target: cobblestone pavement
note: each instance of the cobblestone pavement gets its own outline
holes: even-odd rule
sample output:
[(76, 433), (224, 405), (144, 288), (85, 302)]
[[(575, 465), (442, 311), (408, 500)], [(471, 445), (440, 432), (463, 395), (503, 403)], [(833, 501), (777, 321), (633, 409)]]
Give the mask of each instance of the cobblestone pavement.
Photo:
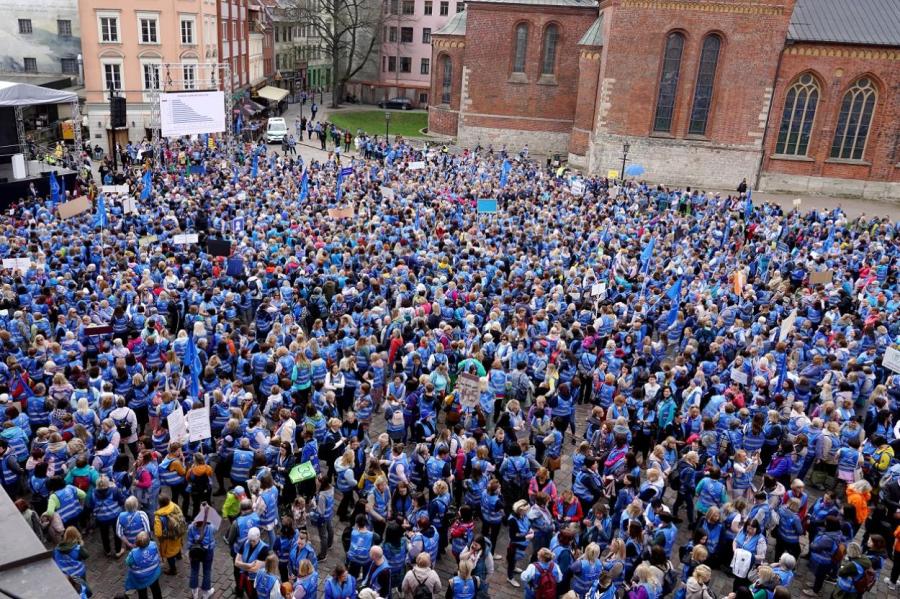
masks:
[[(87, 549), (91, 557), (88, 562), (88, 578), (97, 599), (111, 599), (123, 591), (125, 574), (124, 559), (111, 560), (104, 557), (98, 533), (94, 532), (86, 539)], [(221, 541), (217, 546), (212, 573), (215, 599), (224, 599), (233, 597), (232, 561), (225, 543)], [(160, 582), (165, 598), (190, 598), (188, 587), (189, 568), (185, 549), (185, 560), (178, 563), (178, 575), (161, 577)], [(516, 589), (505, 581), (505, 561), (500, 560), (495, 563), (496, 571), (490, 579), (491, 596), (496, 599), (521, 599), (524, 595), (522, 589)], [(336, 523), (335, 543), (327, 558), (319, 563), (320, 593), (326, 578), (337, 564), (343, 562), (344, 554), (340, 541), (340, 534), (346, 525), (342, 523)], [(791, 586), (792, 594), (796, 597), (802, 596), (800, 591), (813, 581), (806, 561), (802, 559), (798, 567), (797, 575)], [(718, 597), (723, 597), (731, 591), (733, 579), (719, 571), (714, 571), (711, 585)], [(564, 456), (562, 470), (558, 472), (555, 480), (560, 491), (570, 488), (572, 462), (570, 453)], [(456, 573), (455, 563), (448, 551), (438, 565), (437, 569), (446, 588), (446, 581)], [(895, 599), (900, 596), (896, 591), (890, 591), (882, 581), (880, 574), (877, 586), (866, 596), (875, 599)], [(373, 438), (384, 429), (384, 419), (376, 416), (373, 422)], [(587, 406), (579, 406), (577, 411), (578, 421), (582, 427), (589, 413)], [(688, 541), (689, 537), (684, 523), (676, 547)], [(501, 552), (505, 556), (506, 534), (505, 527), (498, 542)], [(822, 595), (829, 598), (834, 586), (826, 582)], [(770, 545), (768, 558), (772, 561), (776, 560), (773, 541)], [(314, 527), (310, 532), (314, 545), (318, 548), (318, 539)], [(670, 506), (674, 500), (674, 491), (668, 490), (667, 502)], [(221, 507), (222, 497), (214, 497), (215, 508)], [(564, 448), (567, 452), (572, 452), (572, 446), (567, 439)], [(677, 567), (677, 550), (673, 550), (673, 562)], [(891, 564), (888, 560), (883, 572), (889, 572)], [(525, 568), (527, 558), (523, 558), (519, 565)], [(811, 490), (811, 495), (818, 496), (816, 490)], [(805, 539), (802, 550), (806, 551)]]

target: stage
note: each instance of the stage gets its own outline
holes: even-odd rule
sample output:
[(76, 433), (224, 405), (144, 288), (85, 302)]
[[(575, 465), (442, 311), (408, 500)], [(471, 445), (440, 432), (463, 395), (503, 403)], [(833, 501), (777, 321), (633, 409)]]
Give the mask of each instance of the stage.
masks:
[(12, 163), (0, 164), (0, 210), (4, 211), (12, 204), (17, 202), (21, 199), (30, 199), (30, 184), (33, 183), (39, 194), (47, 197), (50, 193), (50, 184), (49, 173), (55, 170), (57, 181), (65, 180), (65, 189), (70, 191), (74, 190), (77, 172), (71, 170), (36, 161), (27, 161), (27, 167), (28, 177), (21, 179), (13, 179)]

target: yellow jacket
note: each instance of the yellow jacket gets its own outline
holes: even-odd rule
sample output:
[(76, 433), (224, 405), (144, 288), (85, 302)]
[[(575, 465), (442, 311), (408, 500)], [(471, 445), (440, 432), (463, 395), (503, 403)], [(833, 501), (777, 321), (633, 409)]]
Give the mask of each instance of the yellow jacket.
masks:
[(163, 526), (160, 518), (177, 514), (182, 514), (180, 507), (173, 502), (168, 505), (160, 508), (155, 512), (154, 523), (154, 533), (158, 542), (158, 547), (161, 557), (164, 559), (180, 554), (184, 541), (184, 536), (173, 539), (163, 537)]

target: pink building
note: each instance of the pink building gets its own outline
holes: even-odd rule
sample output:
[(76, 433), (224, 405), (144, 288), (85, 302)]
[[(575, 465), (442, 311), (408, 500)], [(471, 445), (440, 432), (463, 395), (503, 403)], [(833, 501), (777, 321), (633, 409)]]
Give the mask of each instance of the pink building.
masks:
[(431, 63), (431, 34), (445, 25), (453, 15), (464, 10), (464, 0), (385, 0), (380, 53), (378, 68), (379, 76), (376, 81), (359, 82), (360, 94), (364, 102), (376, 102), (386, 98), (401, 97), (409, 98), (418, 107), (425, 107), (429, 102)]
[[(123, 145), (129, 140), (139, 141), (145, 137), (150, 138), (151, 91), (155, 89), (207, 89), (212, 73), (203, 63), (218, 63), (217, 22), (217, 8), (215, 0), (181, 0), (177, 2), (160, 2), (156, 0), (134, 0), (124, 3), (113, 0), (80, 0), (78, 5), (82, 31), (81, 39), (86, 95), (86, 112), (91, 136), (84, 144), (98, 144), (106, 150), (118, 140)], [(127, 104), (126, 127), (114, 130), (110, 126), (109, 90), (111, 86), (126, 98)]]

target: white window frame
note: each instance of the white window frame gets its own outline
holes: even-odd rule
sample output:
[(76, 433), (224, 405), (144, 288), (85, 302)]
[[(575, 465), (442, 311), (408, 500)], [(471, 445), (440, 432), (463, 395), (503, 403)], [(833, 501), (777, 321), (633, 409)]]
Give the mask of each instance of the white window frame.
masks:
[[(182, 59), (182, 84), (184, 90), (193, 90), (197, 89), (199, 78), (199, 63), (198, 59)], [(189, 85), (186, 75), (186, 67), (193, 67), (193, 83)]]
[(145, 71), (147, 66), (156, 64), (158, 81), (160, 91), (162, 88), (162, 83), (163, 75), (161, 69), (162, 59), (158, 58), (141, 58), (140, 63), (141, 67), (140, 74), (141, 89), (143, 90), (144, 102), (151, 101), (151, 95), (153, 88), (146, 86)]
[[(160, 13), (155, 13), (139, 12), (136, 14), (137, 20), (137, 31), (138, 43), (142, 45), (159, 45), (161, 37), (160, 22)], [(143, 22), (145, 20), (155, 21), (155, 41), (145, 41), (143, 37)]]
[(120, 86), (116, 89), (121, 92), (125, 89), (125, 78), (124, 59), (116, 57), (114, 58), (100, 58), (101, 70), (101, 76), (104, 93), (105, 101), (109, 101), (108, 82), (106, 75), (106, 65), (117, 65), (119, 68), (119, 74)]
[[(196, 17), (195, 15), (180, 15), (179, 20), (179, 37), (181, 45), (192, 46), (196, 45), (198, 36)], [(184, 23), (190, 22), (191, 39), (186, 42), (184, 39)]]
[[(103, 44), (121, 43), (122, 36), (121, 23), (121, 17), (119, 12), (113, 11), (103, 11), (97, 13), (98, 38), (100, 43)], [(116, 25), (116, 34), (115, 39), (105, 40), (103, 38), (104, 34), (103, 27), (103, 19), (115, 19)]]

